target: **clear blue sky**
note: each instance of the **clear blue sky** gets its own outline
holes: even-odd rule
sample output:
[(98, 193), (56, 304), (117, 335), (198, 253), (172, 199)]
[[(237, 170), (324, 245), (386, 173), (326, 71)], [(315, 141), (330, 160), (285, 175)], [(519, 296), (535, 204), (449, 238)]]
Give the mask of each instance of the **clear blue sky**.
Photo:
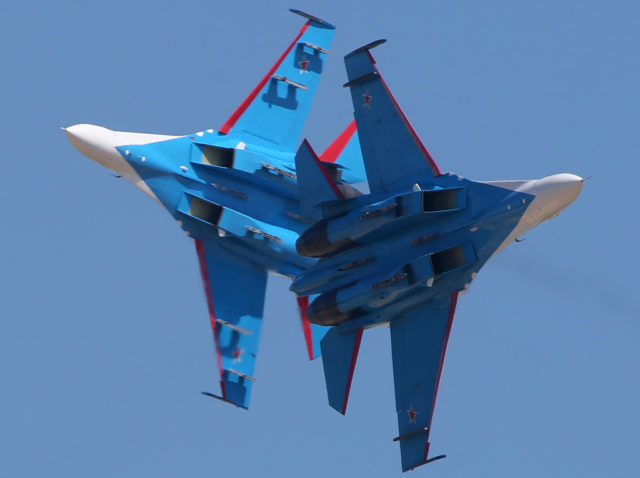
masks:
[(271, 280), (252, 407), (248, 412), (205, 398), (198, 392), (217, 389), (217, 368), (193, 244), (158, 205), (75, 151), (58, 127), (86, 121), (121, 130), (179, 134), (220, 126), (266, 71), (302, 25), (289, 6), (308, 11), (337, 25), (332, 52), (304, 133), (321, 150), (350, 121), (352, 108), (344, 83), (343, 55), (369, 41), (386, 37), (389, 43), (375, 50), (378, 67), (440, 167), (476, 179), (528, 179), (566, 171), (591, 177), (576, 204), (490, 261), (458, 305), (431, 434), (433, 453), (447, 453), (449, 458), (414, 471), (411, 476), (571, 477), (640, 476), (639, 346), (638, 231), (640, 8), (638, 2), (508, 1), (460, 2), (407, 1), (352, 4), (344, 1), (182, 2), (128, 0), (107, 2), (5, 2), (0, 11), (2, 173), (0, 183), (3, 212), (0, 265), (0, 477), (350, 476), (400, 477), (390, 357), (388, 329), (371, 330), (364, 335), (346, 418), (327, 406), (321, 362), (308, 363), (294, 300), (284, 279)]

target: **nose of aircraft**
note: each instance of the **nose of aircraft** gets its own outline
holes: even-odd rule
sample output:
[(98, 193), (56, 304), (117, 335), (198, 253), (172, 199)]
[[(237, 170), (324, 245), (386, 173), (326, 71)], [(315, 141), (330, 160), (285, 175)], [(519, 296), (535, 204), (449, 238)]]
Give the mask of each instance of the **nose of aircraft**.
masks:
[(116, 132), (100, 126), (88, 124), (77, 124), (66, 128), (63, 128), (72, 145), (80, 152), (91, 159), (111, 170), (119, 173), (123, 165), (124, 159), (115, 148), (123, 143), (117, 132)]
[(105, 167), (117, 173), (160, 204), (160, 201), (139, 175), (115, 147), (130, 145), (142, 145), (179, 138), (175, 136), (116, 131), (96, 125), (86, 124), (77, 124), (63, 129), (73, 146), (81, 153)]
[(534, 226), (556, 215), (574, 201), (581, 192), (584, 181), (584, 179), (576, 175), (567, 173), (563, 173), (545, 177), (541, 179), (529, 182), (522, 191), (536, 196), (525, 214), (530, 217), (526, 218), (527, 222)]

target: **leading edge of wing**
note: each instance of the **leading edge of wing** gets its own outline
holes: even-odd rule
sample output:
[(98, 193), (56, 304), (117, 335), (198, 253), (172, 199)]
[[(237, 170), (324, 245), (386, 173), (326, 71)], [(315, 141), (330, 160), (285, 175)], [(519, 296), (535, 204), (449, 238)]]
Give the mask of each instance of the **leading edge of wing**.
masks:
[(264, 306), (267, 272), (237, 257), (231, 255), (222, 248), (213, 248), (204, 241), (196, 239), (195, 244), (205, 291), (213, 335), (220, 378), (221, 397), (204, 391), (205, 395), (211, 396), (247, 409), (249, 404), (256, 358), (257, 356)]
[(396, 406), (399, 434), (393, 441), (400, 441), (402, 470), (406, 471), (443, 457), (441, 456), (429, 458), (429, 436), (444, 359), (458, 296), (457, 290), (449, 298), (427, 303), (392, 321), (390, 325)]
[(442, 174), (434, 160), (414, 130), (383, 79), (369, 50), (387, 41), (378, 40), (355, 50), (345, 56), (345, 64), (349, 81), (343, 86), (350, 88), (359, 138), (368, 179), (371, 191), (387, 191), (403, 181), (412, 184), (421, 177), (427, 181)]
[(293, 151), (297, 142), (315, 91), (332, 40), (335, 27), (326, 21), (292, 8), (292, 12), (308, 19), (292, 42), (251, 92), (220, 128), (219, 132), (225, 134), (234, 133), (251, 135), (251, 141), (268, 146), (278, 145), (282, 150)]

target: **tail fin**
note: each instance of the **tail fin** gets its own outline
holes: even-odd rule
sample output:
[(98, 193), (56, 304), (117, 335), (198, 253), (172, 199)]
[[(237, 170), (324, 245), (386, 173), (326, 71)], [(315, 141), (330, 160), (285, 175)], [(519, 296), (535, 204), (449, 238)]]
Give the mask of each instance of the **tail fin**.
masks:
[(323, 162), (336, 163), (341, 167), (341, 176), (343, 180), (349, 183), (358, 183), (366, 181), (366, 173), (355, 120), (353, 120), (347, 127), (319, 157)]
[(321, 345), (320, 345), (321, 341), (330, 329), (329, 327), (319, 325), (310, 323), (306, 314), (306, 310), (310, 301), (308, 296), (297, 298), (302, 325), (308, 352), (309, 360), (312, 360), (320, 356)]
[(330, 406), (345, 415), (353, 375), (362, 335), (362, 329), (357, 329), (344, 333), (340, 333), (337, 328), (333, 326), (321, 342), (322, 354), (327, 392)]
[(339, 199), (344, 199), (345, 197), (335, 181), (331, 176), (325, 165), (322, 163), (305, 138), (295, 157), (295, 160), (301, 212), (304, 217), (316, 220), (320, 219), (322, 215), (320, 209), (315, 206), (324, 202)]

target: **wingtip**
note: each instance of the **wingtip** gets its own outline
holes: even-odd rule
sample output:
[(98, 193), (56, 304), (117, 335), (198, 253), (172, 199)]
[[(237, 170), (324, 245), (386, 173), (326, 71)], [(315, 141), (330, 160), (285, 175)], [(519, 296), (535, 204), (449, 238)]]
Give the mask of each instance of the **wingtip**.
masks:
[(335, 26), (328, 22), (300, 10), (291, 8), (289, 11), (296, 14), (308, 19), (309, 20), (317, 23), (327, 28), (331, 29), (335, 29)]
[(363, 46), (354, 50), (346, 55), (345, 54), (345, 59), (355, 55), (362, 52), (370, 50), (384, 43), (388, 40), (384, 39), (378, 39)]
[(407, 468), (403, 467), (403, 472), (410, 471), (414, 470), (414, 469), (419, 467), (433, 462), (442, 459), (446, 458), (446, 455), (442, 454), (444, 455), (439, 455), (425, 460), (415, 464), (405, 467)]
[(224, 402), (229, 404), (234, 405), (239, 408), (242, 408), (248, 410), (248, 406), (234, 402), (222, 396), (214, 394), (214, 393), (203, 391), (201, 391), (201, 394)]

